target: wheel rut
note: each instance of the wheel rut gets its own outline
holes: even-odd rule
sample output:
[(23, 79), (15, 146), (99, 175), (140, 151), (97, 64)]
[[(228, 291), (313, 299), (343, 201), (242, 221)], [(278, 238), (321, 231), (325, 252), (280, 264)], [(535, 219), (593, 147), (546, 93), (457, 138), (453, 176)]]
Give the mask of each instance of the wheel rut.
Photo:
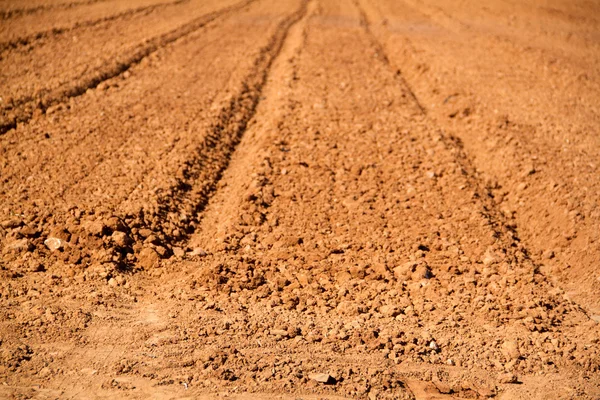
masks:
[(65, 27), (55, 27), (50, 30), (46, 31), (37, 32), (29, 36), (16, 38), (6, 42), (0, 43), (0, 59), (7, 56), (5, 53), (10, 50), (18, 49), (20, 47), (26, 46), (30, 49), (34, 46), (36, 41), (41, 40), (50, 40), (61, 35), (70, 34), (79, 29), (87, 28), (106, 23), (138, 14), (148, 13), (158, 9), (178, 5), (190, 0), (178, 0), (174, 1), (166, 2), (131, 9), (112, 15), (103, 18), (78, 22), (71, 26)]
[[(514, 221), (508, 221), (497, 207), (494, 201), (494, 195), (479, 177), (472, 161), (459, 138), (447, 135), (441, 127), (436, 126), (436, 120), (428, 118), (428, 122), (434, 126), (436, 131), (440, 133), (440, 137), (443, 143), (454, 156), (462, 171), (466, 176), (473, 194), (482, 204), (482, 216), (486, 219), (498, 238), (503, 237), (509, 249), (519, 251), (519, 258), (529, 260), (530, 251), (521, 244), (517, 234), (518, 228), (514, 225)], [(395, 71), (400, 85), (404, 87), (423, 115), (427, 118), (427, 110), (422, 104), (408, 82), (402, 75), (400, 71), (390, 60), (385, 49), (372, 32), (368, 19), (358, 0), (353, 0), (360, 13), (360, 22), (370, 38), (380, 60), (393, 71)], [(537, 270), (539, 266), (531, 266)]]
[[(212, 98), (203, 105), (190, 108), (189, 121), (181, 127), (187, 132), (169, 131), (166, 145), (147, 150), (156, 162), (150, 169), (130, 169), (131, 162), (120, 159), (127, 149), (128, 158), (140, 156), (140, 162), (148, 158), (149, 153), (141, 151), (132, 154), (130, 149), (142, 146), (139, 138), (83, 136), (82, 141), (68, 140), (73, 144), (67, 147), (57, 141), (65, 153), (65, 158), (77, 157), (82, 148), (102, 143), (103, 152), (87, 162), (86, 169), (67, 179), (57, 176), (58, 182), (39, 182), (38, 193), (51, 191), (55, 193), (54, 207), (76, 207), (82, 212), (92, 215), (111, 208), (111, 218), (119, 220), (119, 229), (125, 231), (133, 241), (122, 247), (109, 245), (108, 250), (114, 252), (122, 267), (133, 266), (132, 252), (139, 253), (142, 244), (150, 234), (141, 232), (150, 231), (159, 236), (161, 256), (166, 258), (172, 254), (172, 249), (192, 231), (208, 198), (214, 190), (234, 151), (257, 107), (273, 61), (279, 52), (290, 27), (301, 19), (307, 6), (303, 2), (301, 8), (284, 18), (274, 28), (268, 41), (254, 53), (250, 53), (255, 61), (244, 62), (241, 68), (232, 63), (231, 70), (222, 77), (225, 87), (215, 91)], [(106, 178), (119, 178), (119, 168), (125, 168), (124, 173), (139, 177), (137, 181), (128, 180), (124, 183), (132, 189), (110, 191), (107, 195), (112, 201), (99, 202), (100, 198), (89, 192), (89, 188), (106, 184)], [(43, 159), (31, 163), (36, 175), (53, 174), (64, 165), (64, 159)], [(195, 47), (192, 57), (199, 57), (204, 49), (191, 40), (176, 54), (190, 56), (186, 49)], [(49, 224), (42, 222), (41, 229), (47, 232), (64, 229), (66, 220), (56, 221)], [(92, 251), (84, 246), (72, 253), (73, 260), (91, 255)], [(149, 68), (143, 67), (135, 70), (134, 74), (156, 74)], [(203, 47), (217, 48), (216, 39), (207, 39)], [(171, 62), (166, 58), (160, 67), (169, 72)], [(220, 26), (205, 36), (218, 38)], [(147, 95), (151, 98), (158, 88), (153, 87)], [(157, 257), (156, 252), (148, 250), (152, 255), (150, 259)], [(187, 79), (195, 79), (193, 71)], [(6, 177), (17, 184), (16, 178)], [(82, 229), (71, 226), (71, 231)], [(213, 70), (219, 67), (211, 62)], [(93, 241), (92, 248), (98, 245)]]
[(177, 173), (184, 178), (178, 180), (177, 184), (165, 190), (160, 196), (157, 202), (160, 216), (179, 211), (182, 203), (189, 201), (189, 197), (193, 197), (192, 221), (198, 222), (207, 202), (218, 186), (219, 182), (228, 166), (232, 155), (247, 129), (247, 125), (253, 117), (260, 102), (263, 88), (267, 81), (272, 63), (278, 55), (291, 27), (306, 15), (308, 0), (303, 0), (300, 9), (281, 22), (268, 44), (261, 50), (249, 75), (242, 81), (239, 93), (233, 97), (227, 105), (219, 111), (215, 118), (211, 118), (212, 122), (208, 134), (192, 153), (194, 157), (190, 158)]
[[(482, 75), (492, 71), (500, 76), (510, 76), (513, 68), (518, 68), (522, 74), (530, 74), (532, 81), (524, 91), (534, 96), (539, 95), (529, 87), (537, 85), (541, 91), (546, 91), (547, 83), (535, 82), (534, 64), (546, 69), (546, 59), (568, 59), (569, 67), (557, 69), (548, 75), (548, 81), (556, 82), (565, 79), (576, 64), (593, 65), (591, 54), (578, 52), (583, 57), (573, 64), (567, 55), (569, 49), (558, 45), (551, 49), (540, 47), (528, 53), (519, 40), (511, 40), (506, 32), (487, 32), (474, 21), (472, 26), (465, 26), (460, 20), (434, 5), (407, 2), (406, 6), (400, 6), (385, 19), (380, 19), (379, 33), (398, 62), (406, 69), (424, 102), (431, 105), (431, 118), (443, 129), (462, 139), (457, 141), (462, 149), (469, 152), (469, 163), (478, 176), (479, 183), (492, 199), (497, 217), (518, 233), (520, 246), (525, 246), (528, 255), (548, 280), (565, 290), (592, 316), (598, 314), (598, 306), (590, 293), (598, 292), (598, 284), (587, 268), (595, 257), (590, 255), (589, 250), (598, 239), (594, 206), (586, 198), (587, 187), (582, 191), (570, 182), (574, 179), (584, 179), (595, 185), (589, 175), (591, 170), (584, 167), (573, 171), (568, 160), (576, 153), (590, 161), (593, 157), (590, 153), (574, 148), (595, 148), (595, 139), (584, 135), (572, 136), (560, 125), (579, 126), (580, 132), (585, 132), (589, 121), (595, 121), (594, 113), (584, 105), (568, 118), (569, 122), (546, 122), (556, 113), (549, 111), (538, 115), (535, 111), (511, 106), (501, 100), (505, 97), (492, 95), (520, 85), (509, 78), (505, 84), (490, 91), (480, 92), (478, 87), (468, 87), (466, 78), (445, 71), (446, 80), (432, 79), (432, 75), (446, 69), (436, 62), (429, 52), (435, 45), (417, 34), (396, 31), (397, 15), (408, 14), (407, 19), (420, 21), (422, 29), (449, 37), (440, 47), (453, 48), (455, 39), (462, 43), (472, 39), (479, 53), (486, 45), (499, 62), (495, 65), (470, 59), (464, 66)], [(450, 64), (469, 53), (457, 45), (455, 57), (450, 49), (444, 57)], [(516, 66), (503, 65), (506, 58), (516, 51), (528, 60), (518, 62)], [(582, 85), (581, 98), (589, 98), (588, 85)], [(534, 43), (540, 36), (527, 31)], [(400, 37), (403, 41), (401, 53), (397, 41)], [(381, 10), (375, 13), (375, 19), (383, 15)], [(573, 143), (573, 149), (568, 149), (564, 143)], [(595, 168), (595, 163), (587, 164), (588, 168)], [(562, 103), (557, 99), (548, 104)], [(575, 178), (581, 173), (587, 178)], [(561, 98), (568, 98), (566, 91)], [(549, 32), (540, 32), (545, 37)]]
[(14, 18), (19, 16), (26, 15), (43, 12), (51, 10), (62, 9), (67, 9), (103, 2), (110, 1), (108, 0), (86, 0), (80, 1), (70, 2), (55, 4), (44, 4), (33, 7), (25, 8), (9, 8), (4, 10), (0, 10), (0, 19), (7, 19)]
[(244, 0), (235, 5), (208, 14), (198, 18), (172, 31), (151, 39), (135, 47), (130, 51), (115, 58), (110, 64), (104, 65), (100, 68), (88, 72), (77, 80), (46, 92), (41, 93), (35, 97), (27, 96), (13, 100), (8, 106), (4, 106), (0, 112), (0, 135), (16, 127), (18, 123), (27, 123), (37, 110), (43, 114), (51, 107), (83, 94), (89, 89), (93, 89), (103, 82), (122, 74), (141, 61), (158, 50), (196, 31), (216, 19), (228, 14), (242, 9), (257, 0)]

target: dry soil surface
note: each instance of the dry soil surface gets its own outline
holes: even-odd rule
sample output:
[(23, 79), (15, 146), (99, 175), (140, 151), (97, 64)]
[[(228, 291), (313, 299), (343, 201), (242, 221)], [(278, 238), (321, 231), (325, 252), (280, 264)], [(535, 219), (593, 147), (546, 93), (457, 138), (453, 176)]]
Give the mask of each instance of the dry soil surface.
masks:
[(342, 399), (346, 398), (391, 399), (599, 399), (600, 391), (600, 3), (588, 0), (489, 0), (9, 0), (0, 0), (0, 397), (23, 399), (192, 399)]

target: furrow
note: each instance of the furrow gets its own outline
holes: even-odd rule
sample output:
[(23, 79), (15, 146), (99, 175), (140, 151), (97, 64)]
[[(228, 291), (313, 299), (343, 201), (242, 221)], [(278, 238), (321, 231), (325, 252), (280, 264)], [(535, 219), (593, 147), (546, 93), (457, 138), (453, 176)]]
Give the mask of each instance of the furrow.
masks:
[(116, 77), (158, 50), (199, 29), (208, 23), (224, 15), (244, 8), (256, 0), (244, 0), (239, 3), (205, 15), (198, 18), (174, 30), (141, 44), (131, 51), (116, 58), (109, 64), (86, 74), (78, 80), (49, 91), (36, 98), (26, 97), (16, 100), (1, 110), (0, 125), (0, 135), (16, 127), (18, 123), (25, 123), (29, 121), (37, 110), (44, 113), (52, 106), (63, 102), (71, 98), (79, 96), (88, 90), (94, 88), (104, 81)]
[(71, 26), (63, 27), (56, 27), (46, 31), (37, 32), (31, 35), (14, 39), (0, 44), (0, 55), (8, 51), (19, 47), (32, 45), (37, 41), (43, 39), (47, 39), (72, 32), (78, 29), (95, 26), (104, 23), (138, 14), (148, 13), (154, 10), (175, 5), (181, 4), (190, 0), (176, 0), (170, 2), (160, 3), (141, 7), (128, 10), (112, 15), (97, 19), (80, 22), (78, 22)]
[(402, 74), (400, 70), (394, 67), (387, 55), (385, 50), (376, 38), (372, 32), (365, 13), (357, 0), (353, 0), (354, 4), (359, 11), (359, 20), (361, 25), (365, 30), (371, 41), (372, 45), (376, 50), (376, 53), (379, 59), (395, 71), (397, 79), (407, 90), (412, 99), (423, 115), (427, 115), (427, 110), (420, 102), (415, 93)]
[[(514, 23), (515, 30), (488, 30), (473, 17), (466, 28), (457, 17), (478, 12), (468, 7), (444, 13), (421, 2), (408, 1), (404, 4), (396, 2), (380, 2), (381, 10), (375, 11), (375, 5), (363, 2), (378, 37), (385, 42), (386, 49), (415, 87), (436, 125), (460, 138), (473, 166), (494, 196), (495, 209), (500, 211), (511, 225), (518, 225), (519, 236), (527, 246), (534, 262), (541, 267), (546, 278), (555, 281), (592, 314), (600, 313), (597, 298), (600, 286), (593, 268), (598, 258), (598, 221), (597, 202), (590, 194), (597, 191), (597, 136), (591, 135), (598, 120), (595, 107), (594, 48), (574, 41), (539, 39), (546, 34), (527, 28), (520, 35), (519, 18)], [(419, 31), (412, 30), (406, 26), (419, 26)]]
[[(191, 37), (202, 40), (202, 45), (191, 39), (153, 67), (139, 66), (131, 70), (131, 78), (108, 82), (116, 88), (122, 82), (125, 103), (119, 103), (124, 112), (113, 111), (113, 103), (119, 100), (121, 90), (98, 89), (72, 103), (70, 111), (53, 113), (51, 118), (68, 119), (75, 116), (87, 122), (74, 138), (65, 133), (61, 125), (46, 128), (57, 139), (47, 143), (48, 147), (28, 154), (26, 163), (16, 177), (5, 179), (5, 193), (22, 198), (28, 194), (20, 193), (18, 176), (30, 175), (31, 197), (50, 195), (48, 206), (58, 217), (49, 222), (41, 212), (25, 207), (24, 214), (35, 214), (37, 220), (32, 223), (49, 234), (66, 229), (70, 232), (89, 233), (87, 223), (100, 217), (104, 220), (117, 218), (123, 225), (117, 229), (125, 231), (133, 241), (122, 247), (109, 242), (99, 245), (95, 240), (79, 242), (64, 256), (78, 264), (95, 264), (101, 255), (99, 246), (114, 254), (120, 267), (148, 266), (141, 251), (147, 246), (148, 230), (159, 239), (163, 250), (159, 253), (162, 257), (169, 256), (174, 245), (192, 231), (208, 198), (214, 190), (260, 100), (273, 60), (279, 53), (290, 27), (303, 16), (307, 5), (303, 2), (295, 13), (282, 6), (271, 8), (271, 1), (264, 1), (246, 12), (226, 20), (221, 24)], [(264, 24), (269, 33), (255, 33), (245, 22), (270, 13), (278, 19)], [(74, 225), (69, 222), (68, 212), (74, 207), (79, 210), (85, 221)], [(249, 32), (254, 40), (237, 38), (235, 33), (227, 34), (230, 28), (241, 23), (240, 32)], [(144, 115), (152, 115), (154, 111), (167, 112), (159, 124), (144, 119)], [(199, 78), (200, 72), (189, 68), (184, 72), (175, 72), (189, 63), (196, 65), (211, 78)], [(203, 54), (216, 54), (224, 47), (230, 50), (229, 56), (212, 59)], [(68, 177), (59, 172), (70, 168), (69, 164), (79, 164)], [(102, 110), (104, 123), (95, 121), (97, 113), (91, 110)], [(90, 148), (98, 149), (89, 158), (81, 157)], [(26, 129), (35, 130), (39, 123), (51, 123), (38, 120)], [(227, 68), (219, 67), (219, 59), (227, 64)], [(68, 215), (58, 215), (61, 209)], [(175, 109), (178, 116), (170, 116)]]
[[(261, 100), (262, 91), (267, 81), (273, 60), (278, 56), (290, 28), (306, 14), (308, 1), (303, 1), (300, 8), (280, 23), (274, 35), (260, 53), (251, 71), (241, 83), (239, 92), (219, 111), (209, 129), (209, 133), (193, 151), (193, 155), (177, 173), (178, 178), (176, 183), (170, 187), (161, 190), (153, 210), (140, 210), (141, 215), (152, 213), (164, 217), (173, 213), (180, 213), (184, 204), (191, 213), (190, 218), (182, 222), (180, 228), (185, 231), (186, 226), (196, 226), (209, 199), (217, 189), (219, 181), (228, 167), (231, 157), (247, 128), (248, 122), (252, 119)], [(129, 199), (127, 203), (137, 203), (134, 195)]]
[[(482, 217), (486, 219), (498, 238), (504, 237), (509, 248), (520, 251), (520, 256), (530, 261), (529, 256), (530, 252), (521, 244), (517, 234), (517, 230), (513, 223), (506, 220), (502, 213), (498, 210), (493, 200), (494, 196), (484, 183), (478, 177), (477, 171), (459, 139), (453, 136), (448, 136), (441, 127), (436, 127), (444, 144), (454, 156), (457, 162), (461, 167), (471, 188), (473, 189), (474, 196), (483, 204)], [(423, 115), (427, 118), (427, 111), (420, 101), (415, 93), (398, 68), (394, 66), (387, 55), (383, 46), (371, 31), (370, 24), (364, 11), (358, 0), (353, 0), (360, 14), (360, 21), (378, 55), (380, 60), (396, 73), (396, 78), (403, 88), (404, 87)], [(539, 266), (535, 266), (536, 271)]]
[(58, 10), (71, 9), (77, 7), (99, 3), (108, 1), (110, 0), (89, 0), (85, 1), (79, 1), (67, 3), (39, 5), (34, 7), (24, 8), (19, 8), (4, 10), (0, 10), (0, 20), (5, 20), (18, 17), (25, 15), (29, 15), (48, 11), (53, 10)]

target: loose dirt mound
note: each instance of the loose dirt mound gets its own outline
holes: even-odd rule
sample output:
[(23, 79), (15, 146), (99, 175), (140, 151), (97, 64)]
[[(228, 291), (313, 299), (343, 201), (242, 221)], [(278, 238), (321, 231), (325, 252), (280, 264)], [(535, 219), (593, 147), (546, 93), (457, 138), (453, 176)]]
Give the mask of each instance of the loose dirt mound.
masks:
[(600, 277), (595, 267), (600, 257), (598, 143), (598, 22), (593, 4), (556, 3), (554, 9), (535, 4), (426, 1), (303, 0), (78, 2), (10, 0), (0, 8), (1, 28), (0, 213), (0, 315), (0, 396), (20, 398), (288, 398), (517, 398), (598, 398), (600, 394)]

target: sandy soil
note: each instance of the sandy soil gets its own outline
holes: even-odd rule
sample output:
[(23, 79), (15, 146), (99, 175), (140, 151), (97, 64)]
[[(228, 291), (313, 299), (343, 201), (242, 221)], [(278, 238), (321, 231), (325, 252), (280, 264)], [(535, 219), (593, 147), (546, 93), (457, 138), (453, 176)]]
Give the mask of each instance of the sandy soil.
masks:
[(0, 398), (45, 399), (157, 398), (312, 399), (600, 398), (600, 180), (598, 171), (600, 156), (600, 6), (592, 1), (442, 0), (134, 0), (0, 0)]

